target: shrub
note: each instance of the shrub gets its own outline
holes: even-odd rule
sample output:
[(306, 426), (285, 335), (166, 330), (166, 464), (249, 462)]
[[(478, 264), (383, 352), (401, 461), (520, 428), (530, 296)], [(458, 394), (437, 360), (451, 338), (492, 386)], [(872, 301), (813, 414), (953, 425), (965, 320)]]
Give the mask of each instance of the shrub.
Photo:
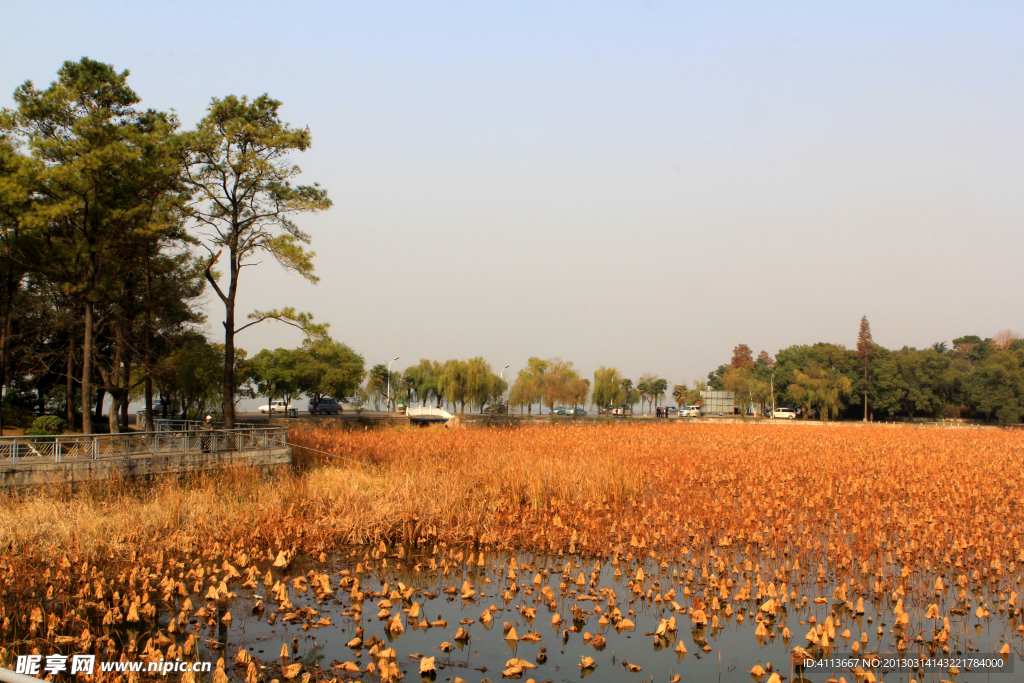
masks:
[(52, 436), (55, 434), (47, 430), (39, 428), (33, 425), (33, 427), (24, 429), (22, 434), (25, 436)]
[(29, 427), (32, 423), (32, 418), (30, 413), (26, 410), (17, 406), (5, 403), (0, 411), (0, 416), (5, 427)]
[(63, 433), (67, 426), (67, 422), (59, 416), (47, 415), (35, 419), (31, 427), (31, 431), (40, 431), (49, 434), (59, 434)]

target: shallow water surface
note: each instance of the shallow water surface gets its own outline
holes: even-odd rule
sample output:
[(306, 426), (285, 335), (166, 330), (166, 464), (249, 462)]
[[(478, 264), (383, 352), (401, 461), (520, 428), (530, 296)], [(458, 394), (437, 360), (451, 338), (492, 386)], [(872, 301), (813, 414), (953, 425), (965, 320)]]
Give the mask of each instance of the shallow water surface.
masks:
[[(286, 584), (288, 605), (281, 606), (262, 581), (256, 590), (239, 589), (239, 597), (226, 606), (235, 615), (230, 627), (221, 626), (213, 637), (225, 648), (228, 664), (240, 648), (257, 658), (268, 681), (282, 676), (281, 665), (301, 662), (303, 674), (379, 681), (379, 674), (365, 671), (372, 661), (378, 669), (382, 651), (394, 649), (395, 661), (406, 680), (420, 679), (420, 657), (435, 657), (437, 681), (501, 679), (509, 659), (518, 658), (536, 666), (515, 677), (539, 681), (670, 681), (677, 673), (682, 681), (766, 680), (773, 669), (784, 681), (799, 678), (821, 682), (842, 676), (851, 683), (856, 677), (849, 671), (800, 670), (791, 663), (790, 651), (797, 646), (813, 649), (808, 632), (832, 617), (836, 642), (821, 654), (849, 653), (856, 640), (861, 652), (896, 653), (900, 635), (908, 641), (907, 655), (926, 654), (936, 625), (913, 608), (907, 629), (895, 629), (897, 603), (892, 594), (865, 590), (855, 575), (814, 580), (780, 562), (775, 576), (762, 576), (728, 562), (732, 596), (713, 610), (719, 577), (687, 562), (657, 564), (652, 558), (601, 563), (576, 557), (491, 553), (465, 559), (443, 550), (436, 555), (403, 560), (388, 556), (338, 557), (326, 564), (270, 569), (272, 583)], [(994, 653), (1008, 640), (1014, 648), (1003, 661), (1020, 660), (1019, 618), (999, 611), (1000, 597), (982, 588), (963, 594), (971, 608), (951, 621), (950, 653)], [(950, 675), (877, 669), (877, 680), (947, 679)], [(296, 589), (293, 578), (327, 574), (333, 594), (324, 596), (319, 588)], [(760, 610), (770, 598), (746, 599), (745, 585), (757, 596), (759, 581), (772, 593), (786, 583), (788, 595), (774, 598), (775, 609)], [(1014, 680), (1013, 674), (989, 674), (961, 671), (956, 680)], [(947, 588), (924, 600), (949, 606), (958, 600), (958, 592)], [(616, 609), (634, 625), (623, 629), (599, 620)], [(536, 642), (505, 639), (506, 622), (521, 637), (535, 633)], [(361, 673), (342, 674), (337, 666), (347, 661), (359, 665)], [(654, 636), (661, 623), (674, 617), (676, 629)], [(385, 627), (398, 616), (404, 630), (398, 635)], [(748, 673), (757, 663), (770, 673), (759, 679)], [(704, 604), (706, 627), (691, 621)], [(988, 618), (975, 616), (975, 606), (994, 608)], [(305, 607), (313, 609), (286, 623), (282, 618)], [(263, 597), (264, 610), (253, 614), (254, 595)], [(350, 590), (356, 577), (362, 600), (353, 601)], [(593, 658), (595, 667), (580, 668), (582, 657)], [(476, 594), (463, 600), (463, 588), (468, 584)], [(288, 645), (290, 660), (280, 659), (282, 645)], [(487, 608), (493, 612), (488, 625), (480, 618)], [(855, 605), (862, 596), (864, 613), (857, 615)], [(837, 592), (844, 584), (849, 592), (844, 601)], [(556, 627), (551, 621), (555, 612), (563, 619)], [(455, 640), (460, 627), (469, 638)], [(363, 645), (348, 645), (359, 634)], [(765, 634), (755, 635), (762, 620)], [(607, 642), (594, 647), (597, 635)], [(372, 637), (382, 642), (368, 649)]]

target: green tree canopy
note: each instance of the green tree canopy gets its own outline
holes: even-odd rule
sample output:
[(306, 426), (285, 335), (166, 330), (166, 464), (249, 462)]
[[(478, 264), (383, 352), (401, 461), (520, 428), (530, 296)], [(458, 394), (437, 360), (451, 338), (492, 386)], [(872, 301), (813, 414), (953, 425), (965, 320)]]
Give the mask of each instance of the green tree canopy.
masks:
[(429, 401), (436, 401), (439, 408), (442, 395), (439, 384), (443, 366), (437, 361), (422, 359), (417, 365), (409, 367), (404, 371), (403, 376), (415, 394), (416, 400), (425, 406)]
[[(256, 264), (259, 254), (268, 254), (288, 271), (297, 273), (314, 283), (312, 255), (305, 247), (311, 239), (292, 220), (296, 214), (326, 210), (331, 204), (325, 191), (317, 185), (292, 185), (301, 170), (289, 160), (290, 153), (308, 150), (311, 140), (309, 131), (292, 127), (279, 118), (280, 102), (262, 94), (252, 101), (234, 96), (213, 99), (205, 116), (188, 139), (185, 179), (193, 194), (188, 213), (211, 256), (207, 263), (205, 276), (224, 306), (225, 361), (223, 378), (225, 420), (230, 427), (234, 424), (233, 400), (230, 395), (236, 332), (236, 301), (242, 268)], [(257, 315), (255, 320), (278, 319), (303, 327), (302, 319), (280, 314)], [(213, 267), (225, 250), (226, 279), (223, 284)]]
[(295, 382), (297, 389), (308, 397), (313, 406), (312, 415), (316, 415), (318, 407), (324, 398), (329, 397), (341, 402), (348, 401), (362, 382), (365, 375), (365, 365), (363, 357), (346, 345), (328, 338), (321, 337), (305, 341), (302, 348), (296, 351)]
[[(178, 229), (175, 220), (154, 220), (159, 214), (173, 214), (180, 188), (179, 141), (175, 116), (151, 110), (138, 111), (139, 97), (127, 84), (128, 71), (118, 72), (111, 66), (84, 57), (78, 62), (65, 62), (50, 87), (41, 91), (28, 81), (15, 92), (16, 111), (5, 111), (0, 119), (5, 134), (24, 142), (32, 156), (31, 172), (22, 173), (19, 180), (31, 199), (21, 219), (21, 227), (39, 236), (24, 243), (23, 260), (61, 291), (82, 315), (83, 347), (81, 374), (83, 432), (92, 433), (90, 406), (98, 326), (109, 325), (118, 334), (113, 355), (118, 376), (105, 378), (106, 388), (114, 393), (115, 400), (127, 400), (126, 334), (122, 324), (126, 320), (124, 284), (130, 272), (137, 269), (144, 246), (160, 239), (165, 231)], [(105, 305), (110, 319), (97, 319), (97, 306)], [(111, 410), (111, 429), (118, 428)]]
[(967, 387), (968, 396), (973, 406), (987, 417), (995, 416), (999, 421), (1005, 424), (1020, 421), (1024, 411), (1024, 351), (999, 350), (988, 354), (979, 364), (970, 378)]
[(263, 350), (257, 353), (250, 361), (251, 374), (254, 385), (256, 395), (267, 397), (269, 406), (274, 399), (283, 398), (287, 400), (300, 392), (298, 385), (297, 367), (299, 363), (298, 355), (294, 349), (279, 348), (272, 350)]
[(621, 406), (625, 401), (625, 391), (622, 385), (623, 378), (618, 370), (601, 366), (594, 374), (593, 389), (591, 399), (594, 405), (600, 408), (610, 406), (614, 407)]
[(366, 391), (372, 399), (374, 403), (374, 410), (379, 410), (381, 401), (386, 399), (388, 380), (389, 374), (387, 365), (383, 364), (376, 364), (370, 370), (367, 377)]
[(530, 357), (528, 361), (527, 367), (519, 371), (510, 393), (510, 405), (521, 408), (526, 407), (528, 414), (532, 414), (532, 405), (543, 401), (545, 374), (549, 366), (549, 362), (536, 357)]
[(786, 389), (789, 397), (803, 407), (806, 416), (813, 411), (818, 413), (823, 421), (827, 421), (837, 416), (843, 407), (843, 400), (852, 393), (852, 380), (836, 370), (828, 368), (812, 361), (805, 371), (795, 370), (793, 380)]

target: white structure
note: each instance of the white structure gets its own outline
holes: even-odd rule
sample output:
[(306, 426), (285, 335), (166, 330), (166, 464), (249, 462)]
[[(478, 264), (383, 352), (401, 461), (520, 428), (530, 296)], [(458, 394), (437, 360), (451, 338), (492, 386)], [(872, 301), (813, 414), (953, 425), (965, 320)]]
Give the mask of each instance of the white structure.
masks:
[(406, 416), (414, 421), (447, 421), (455, 416), (440, 408), (430, 407), (411, 407), (406, 409)]

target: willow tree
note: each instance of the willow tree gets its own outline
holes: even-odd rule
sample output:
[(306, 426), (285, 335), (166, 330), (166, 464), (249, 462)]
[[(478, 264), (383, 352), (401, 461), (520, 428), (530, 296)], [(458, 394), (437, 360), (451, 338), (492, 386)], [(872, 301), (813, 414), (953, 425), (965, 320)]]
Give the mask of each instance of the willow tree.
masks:
[(510, 402), (514, 405), (521, 407), (526, 406), (528, 414), (532, 414), (532, 403), (542, 403), (543, 399), (544, 381), (549, 362), (536, 357), (530, 357), (526, 368), (520, 370), (510, 393)]
[(817, 410), (823, 422), (838, 416), (844, 405), (844, 399), (852, 394), (852, 383), (850, 379), (836, 371), (812, 362), (805, 371), (796, 370), (793, 381), (787, 388), (787, 396), (803, 407), (805, 419), (812, 410)]
[(616, 407), (625, 402), (625, 391), (621, 384), (623, 379), (618, 369), (601, 366), (594, 374), (594, 379), (592, 395), (592, 402), (600, 409), (611, 406)]
[[(323, 211), (332, 206), (325, 190), (316, 185), (292, 185), (292, 181), (302, 172), (290, 159), (291, 152), (304, 151), (310, 146), (311, 134), (281, 121), (279, 114), (280, 102), (263, 95), (253, 100), (231, 96), (212, 100), (207, 113), (190, 137), (186, 177), (195, 197), (188, 210), (210, 255), (206, 265), (206, 277), (224, 306), (223, 415), (228, 428), (235, 426), (234, 379), (235, 335), (247, 327), (267, 319), (277, 319), (307, 330), (309, 318), (289, 309), (252, 314), (248, 324), (236, 328), (236, 304), (241, 270), (257, 264), (262, 254), (268, 254), (287, 270), (316, 283), (312, 259), (314, 254), (306, 249), (311, 239), (291, 219), (298, 213)], [(225, 281), (215, 267), (224, 251)]]

